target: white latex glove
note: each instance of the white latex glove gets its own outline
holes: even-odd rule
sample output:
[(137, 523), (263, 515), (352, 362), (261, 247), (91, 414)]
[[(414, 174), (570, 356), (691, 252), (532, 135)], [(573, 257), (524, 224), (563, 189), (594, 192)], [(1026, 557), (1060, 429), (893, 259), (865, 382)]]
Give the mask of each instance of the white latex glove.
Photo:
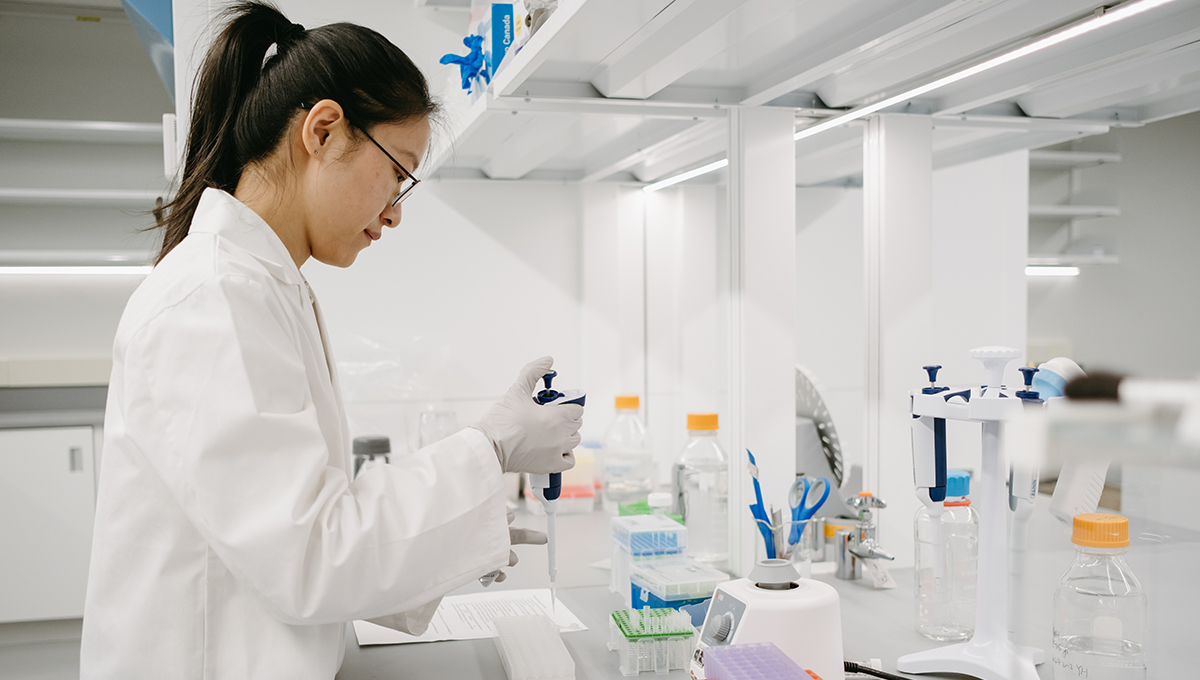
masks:
[(532, 397), (540, 378), (551, 370), (553, 359), (547, 356), (527, 364), (522, 370), (517, 380), (503, 397), (486, 411), (481, 420), (472, 426), (489, 438), (496, 452), (503, 471), (545, 474), (566, 471), (574, 466), (573, 450), (580, 442), (579, 430), (582, 423), (583, 406), (575, 404), (538, 405)]
[[(544, 545), (548, 542), (546, 533), (532, 529), (520, 528), (515, 528), (511, 526), (516, 514), (510, 507), (507, 512), (511, 545), (525, 544), (530, 545)], [(515, 551), (510, 550), (508, 566), (513, 567), (519, 562)], [(495, 578), (495, 582), (503, 582), (506, 578), (506, 574), (502, 569)]]

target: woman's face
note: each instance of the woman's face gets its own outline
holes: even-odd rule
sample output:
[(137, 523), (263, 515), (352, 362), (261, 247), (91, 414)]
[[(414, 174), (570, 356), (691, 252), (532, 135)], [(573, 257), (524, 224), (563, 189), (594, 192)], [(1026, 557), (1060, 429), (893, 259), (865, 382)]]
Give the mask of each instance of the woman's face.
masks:
[[(343, 117), (341, 125), (333, 125), (315, 156), (326, 156), (310, 166), (304, 185), (305, 195), (301, 198), (307, 205), (306, 234), (312, 257), (327, 264), (346, 268), (354, 262), (359, 252), (381, 237), (384, 227), (396, 227), (401, 219), (401, 203), (392, 204), (408, 171), (414, 173), (426, 151), (430, 134), (429, 119), (422, 117), (399, 124), (381, 124), (367, 130), (378, 146), (360, 131), (352, 129)], [(387, 154), (401, 165), (402, 169)]]

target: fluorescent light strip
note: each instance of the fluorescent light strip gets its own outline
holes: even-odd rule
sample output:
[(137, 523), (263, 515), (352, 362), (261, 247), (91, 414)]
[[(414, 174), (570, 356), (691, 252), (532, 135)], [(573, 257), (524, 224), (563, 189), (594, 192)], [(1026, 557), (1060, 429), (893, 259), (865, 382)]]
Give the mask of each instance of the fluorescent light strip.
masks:
[(1141, 0), (1114, 8), (1101, 15), (1085, 20), (1023, 46), (913, 89), (877, 102), (857, 108), (813, 126), (795, 132), (794, 140), (798, 141), (853, 121), (894, 105), (913, 99), (945, 86), (1093, 31), (1168, 3), (1175, 0)]
[(154, 267), (148, 266), (0, 266), (0, 275), (16, 275), (39, 276), (47, 275), (56, 276), (69, 275), (74, 276), (127, 276), (140, 277), (148, 275)]
[(1079, 267), (1069, 266), (1027, 266), (1024, 273), (1028, 276), (1039, 277), (1069, 277), (1078, 276), (1080, 272)]
[(727, 166), (730, 161), (726, 158), (692, 170), (683, 173), (649, 185), (643, 188), (643, 192), (651, 193), (705, 174), (718, 170)]

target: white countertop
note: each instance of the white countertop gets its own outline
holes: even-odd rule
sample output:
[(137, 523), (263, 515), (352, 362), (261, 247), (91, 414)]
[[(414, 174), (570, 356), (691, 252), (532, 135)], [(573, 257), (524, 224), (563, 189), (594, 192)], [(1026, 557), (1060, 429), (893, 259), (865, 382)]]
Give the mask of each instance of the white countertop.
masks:
[[(1194, 677), (1188, 650), (1193, 645), (1188, 622), (1195, 620), (1200, 600), (1200, 581), (1192, 575), (1200, 560), (1200, 532), (1130, 519), (1132, 544), (1126, 558), (1146, 589), (1149, 602), (1147, 660), (1150, 680)], [(608, 519), (602, 512), (583, 515), (559, 515), (559, 596), (589, 627), (588, 632), (563, 634), (563, 640), (576, 662), (576, 678), (584, 680), (616, 680), (623, 677), (617, 669), (617, 655), (606, 649), (608, 615), (615, 609), (628, 606), (628, 600), (607, 591), (608, 571), (591, 565), (608, 558)], [(841, 599), (844, 650), (848, 660), (866, 662), (872, 657), (882, 659), (884, 669), (894, 673), (898, 656), (939, 646), (914, 632), (913, 570), (893, 569), (897, 589), (874, 591), (866, 580), (842, 581), (830, 576), (817, 576), (837, 588)], [(429, 678), (438, 677), (457, 680), (505, 679), (492, 639), (360, 648), (348, 627), (347, 651), (338, 680)], [(1041, 497), (1038, 510), (1031, 522), (1026, 585), (1023, 591), (1022, 629), (1017, 641), (1049, 650), (1052, 597), (1058, 579), (1069, 565), (1073, 554), (1068, 535), (1046, 511), (1047, 497)], [(497, 589), (546, 587), (546, 557), (542, 548), (519, 547), (520, 562), (505, 583), (492, 586)], [(521, 513), (516, 523), (542, 527), (544, 519)], [(1038, 668), (1041, 678), (1053, 677), (1048, 662)], [(483, 588), (473, 583), (458, 592), (477, 592)], [(666, 678), (686, 678), (685, 671), (672, 671)], [(909, 677), (951, 677), (930, 675)]]

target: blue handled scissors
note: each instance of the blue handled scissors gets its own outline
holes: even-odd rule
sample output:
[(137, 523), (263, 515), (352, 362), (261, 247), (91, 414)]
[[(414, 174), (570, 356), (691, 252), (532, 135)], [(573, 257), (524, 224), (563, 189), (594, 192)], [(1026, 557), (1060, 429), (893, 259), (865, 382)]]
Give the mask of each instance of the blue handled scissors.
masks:
[(753, 454), (747, 448), (747, 453), (749, 460), (749, 471), (752, 478), (756, 498), (756, 502), (749, 507), (758, 529), (763, 536), (767, 558), (772, 560), (776, 557), (773, 537), (770, 527), (771, 522), (763, 502), (757, 467)]
[[(804, 525), (799, 523), (812, 518), (819, 509), (826, 501), (830, 493), (831, 485), (828, 479), (821, 477), (811, 480), (806, 477), (802, 476), (796, 478), (789, 491), (788, 500), (792, 513), (793, 522), (788, 541), (791, 546), (799, 542), (802, 529)], [(823, 492), (817, 501), (811, 505), (807, 505), (810, 491), (820, 483)]]

